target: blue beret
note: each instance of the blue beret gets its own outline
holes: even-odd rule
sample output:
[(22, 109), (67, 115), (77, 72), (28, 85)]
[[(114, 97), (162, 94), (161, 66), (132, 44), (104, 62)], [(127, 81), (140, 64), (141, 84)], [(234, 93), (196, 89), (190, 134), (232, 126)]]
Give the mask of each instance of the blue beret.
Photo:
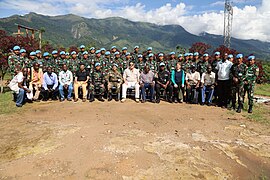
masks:
[(25, 49), (21, 49), (20, 52), (21, 53), (25, 53), (27, 51)]
[(158, 56), (159, 57), (164, 56), (164, 54), (163, 53), (159, 53)]
[(14, 51), (19, 50), (20, 50), (20, 46), (14, 46), (13, 49)]
[(32, 52), (31, 51), (30, 56), (36, 56), (36, 52)]
[(85, 52), (84, 50), (83, 55), (87, 55), (86, 54), (88, 55), (88, 52), (86, 50)]
[(249, 56), (248, 59), (249, 61), (255, 59), (255, 56)]
[(40, 50), (36, 50), (36, 54), (37, 54), (42, 52)]
[(49, 53), (48, 52), (44, 52), (43, 57), (49, 56)]
[(118, 51), (113, 54), (115, 55), (119, 55), (120, 53)]
[(105, 48), (101, 48), (100, 51), (106, 51), (106, 49)]
[(66, 54), (65, 51), (61, 51), (60, 54), (61, 55), (65, 55)]
[(193, 53), (189, 53), (189, 56), (193, 56)]
[(194, 56), (199, 56), (199, 54), (200, 53), (196, 52), (195, 51)]
[(71, 54), (72, 55), (77, 54), (76, 51), (72, 51)]
[(179, 54), (178, 57), (178, 58), (183, 57), (183, 54)]
[(81, 45), (80, 48), (81, 49), (85, 48), (85, 45)]
[(99, 50), (97, 50), (96, 53), (97, 54), (101, 53), (101, 51)]
[(173, 52), (170, 52), (170, 55), (175, 55), (177, 53)]
[(227, 56), (229, 57), (227, 58), (233, 58), (233, 55), (231, 54)]
[(144, 56), (140, 54), (139, 53), (138, 58), (142, 58)]
[(206, 53), (202, 56), (204, 57), (208, 57), (210, 55)]
[(131, 54), (128, 52), (127, 51), (126, 56), (129, 56)]
[(220, 55), (220, 52), (216, 52), (213, 54), (217, 55)]
[(189, 56), (189, 53), (185, 53), (184, 55), (185, 57)]
[(106, 55), (110, 55), (110, 51), (106, 51), (105, 54)]
[(147, 51), (148, 49), (148, 51), (153, 49), (151, 48), (153, 47), (148, 47)]
[(102, 65), (98, 62), (96, 64), (95, 62), (95, 67)]
[(165, 66), (165, 64), (166, 63), (162, 62), (158, 65), (161, 66)]
[(140, 48), (139, 47), (139, 46), (135, 46), (134, 49)]
[(69, 56), (70, 55), (67, 51), (66, 54), (66, 56)]
[(155, 55), (152, 53), (151, 53), (147, 56), (152, 57)]
[(123, 47), (122, 50), (127, 50), (128, 48), (127, 47)]
[(117, 47), (116, 46), (112, 46), (111, 49), (117, 49)]
[(91, 47), (90, 50), (91, 52), (91, 50), (95, 50), (95, 47)]
[(237, 59), (242, 58), (243, 58), (243, 54), (238, 54), (236, 57)]
[(58, 54), (58, 52), (59, 51), (56, 50), (52, 51), (52, 54)]

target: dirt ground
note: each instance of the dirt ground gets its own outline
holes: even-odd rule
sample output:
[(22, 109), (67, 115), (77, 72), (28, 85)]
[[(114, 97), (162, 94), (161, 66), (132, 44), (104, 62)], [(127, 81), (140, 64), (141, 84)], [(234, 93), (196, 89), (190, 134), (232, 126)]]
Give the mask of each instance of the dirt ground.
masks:
[(138, 104), (130, 100), (125, 103), (107, 102), (82, 103), (66, 102), (44, 102), (23, 106), (24, 112), (17, 114), (0, 116), (0, 179), (110, 179), (122, 179), (126, 180), (147, 179), (153, 180), (164, 179), (264, 179), (270, 178), (270, 131), (268, 126), (248, 121), (241, 115), (220, 108), (182, 104), (169, 104), (165, 102), (158, 104)]

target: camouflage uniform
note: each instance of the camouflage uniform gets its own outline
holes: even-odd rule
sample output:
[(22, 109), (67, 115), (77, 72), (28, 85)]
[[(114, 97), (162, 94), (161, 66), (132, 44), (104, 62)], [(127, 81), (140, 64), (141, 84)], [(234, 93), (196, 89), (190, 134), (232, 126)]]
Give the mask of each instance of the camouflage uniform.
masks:
[(253, 64), (254, 65), (248, 66), (248, 67), (245, 75), (243, 79), (244, 83), (244, 92), (247, 92), (248, 96), (248, 102), (249, 106), (253, 106), (253, 101), (254, 91), (256, 80), (259, 74), (259, 69), (257, 65)]
[(170, 59), (172, 60), (168, 60), (167, 63), (167, 68), (169, 72), (173, 72), (171, 71), (174, 70), (176, 66), (177, 62), (177, 60), (175, 59)]
[(190, 63), (187, 61), (186, 61), (182, 63), (182, 68), (186, 74), (187, 72), (188, 74), (190, 67)]
[(72, 58), (70, 61), (69, 65), (69, 69), (73, 74), (73, 76), (74, 78), (76, 73), (79, 69), (79, 60), (77, 58), (75, 59)]
[(144, 64), (147, 65), (148, 65), (150, 69), (153, 73), (155, 73), (159, 70), (158, 69), (156, 61), (152, 60), (154, 61), (148, 61)]
[(15, 75), (15, 69), (17, 68), (21, 68), (23, 64), (21, 60), (20, 61), (20, 56), (15, 54), (12, 54), (12, 55), (8, 57), (9, 72), (11, 73), (12, 79)]
[[(235, 108), (236, 100), (236, 94), (238, 94), (238, 104), (241, 106), (243, 106), (244, 98), (244, 83), (243, 79), (246, 73), (247, 69), (247, 65), (243, 63), (241, 64), (234, 64), (231, 68), (231, 77), (233, 78), (232, 85), (231, 94), (232, 92), (232, 104), (233, 108)], [(238, 81), (235, 81), (236, 80)]]
[(99, 71), (95, 70), (91, 75), (90, 77), (90, 81), (89, 92), (92, 96), (97, 88), (98, 89), (101, 96), (102, 95), (103, 97), (105, 90), (105, 78), (104, 74), (101, 69), (100, 71), (99, 69)]
[(146, 64), (142, 61), (138, 61), (136, 64), (136, 69), (139, 69), (140, 74), (142, 72), (143, 72), (145, 65)]
[(207, 72), (207, 67), (209, 66), (209, 62), (207, 61), (202, 61), (204, 60), (200, 61), (197, 63), (197, 70), (200, 74), (202, 77), (202, 74)]
[(123, 83), (123, 78), (120, 72), (118, 71), (114, 72), (116, 71), (111, 70), (111, 72), (110, 70), (106, 77), (106, 81), (108, 82), (108, 93), (112, 93), (112, 89), (110, 88), (114, 87), (118, 88), (116, 89), (116, 93), (120, 93), (121, 84)]

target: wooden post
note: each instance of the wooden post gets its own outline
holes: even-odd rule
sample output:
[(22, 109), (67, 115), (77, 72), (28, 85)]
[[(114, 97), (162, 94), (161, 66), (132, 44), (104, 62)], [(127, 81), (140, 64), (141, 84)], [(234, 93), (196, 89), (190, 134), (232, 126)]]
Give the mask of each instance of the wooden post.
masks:
[(42, 37), (42, 33), (43, 32), (39, 31), (39, 48), (41, 51), (42, 46), (41, 48)]
[(20, 36), (21, 32), (20, 30), (20, 26), (18, 26), (18, 32), (17, 36)]
[(30, 30), (32, 31), (32, 37), (34, 40), (34, 30)]

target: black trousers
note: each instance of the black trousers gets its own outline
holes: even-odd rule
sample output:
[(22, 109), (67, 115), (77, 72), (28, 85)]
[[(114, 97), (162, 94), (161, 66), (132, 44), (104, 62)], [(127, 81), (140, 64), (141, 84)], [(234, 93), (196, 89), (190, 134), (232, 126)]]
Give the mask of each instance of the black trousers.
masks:
[[(59, 95), (59, 92), (57, 87), (56, 90), (49, 92), (49, 90), (44, 90), (46, 89), (42, 88), (41, 93), (43, 97), (43, 101), (44, 99), (45, 101), (49, 99), (49, 98), (53, 98), (51, 99), (56, 100)], [(48, 89), (52, 89), (54, 85), (48, 85), (48, 87), (47, 85)]]
[[(161, 89), (163, 89), (163, 87), (159, 84), (156, 83), (155, 87), (156, 91), (156, 99), (159, 100), (160, 100), (160, 93)], [(169, 97), (167, 97), (167, 99), (171, 99), (172, 97), (173, 87), (169, 84), (166, 89), (164, 89), (166, 92), (169, 92)]]
[(231, 81), (229, 80), (218, 80), (217, 91), (218, 89), (218, 104), (219, 106), (223, 106), (227, 107), (231, 92), (230, 93), (231, 85)]

